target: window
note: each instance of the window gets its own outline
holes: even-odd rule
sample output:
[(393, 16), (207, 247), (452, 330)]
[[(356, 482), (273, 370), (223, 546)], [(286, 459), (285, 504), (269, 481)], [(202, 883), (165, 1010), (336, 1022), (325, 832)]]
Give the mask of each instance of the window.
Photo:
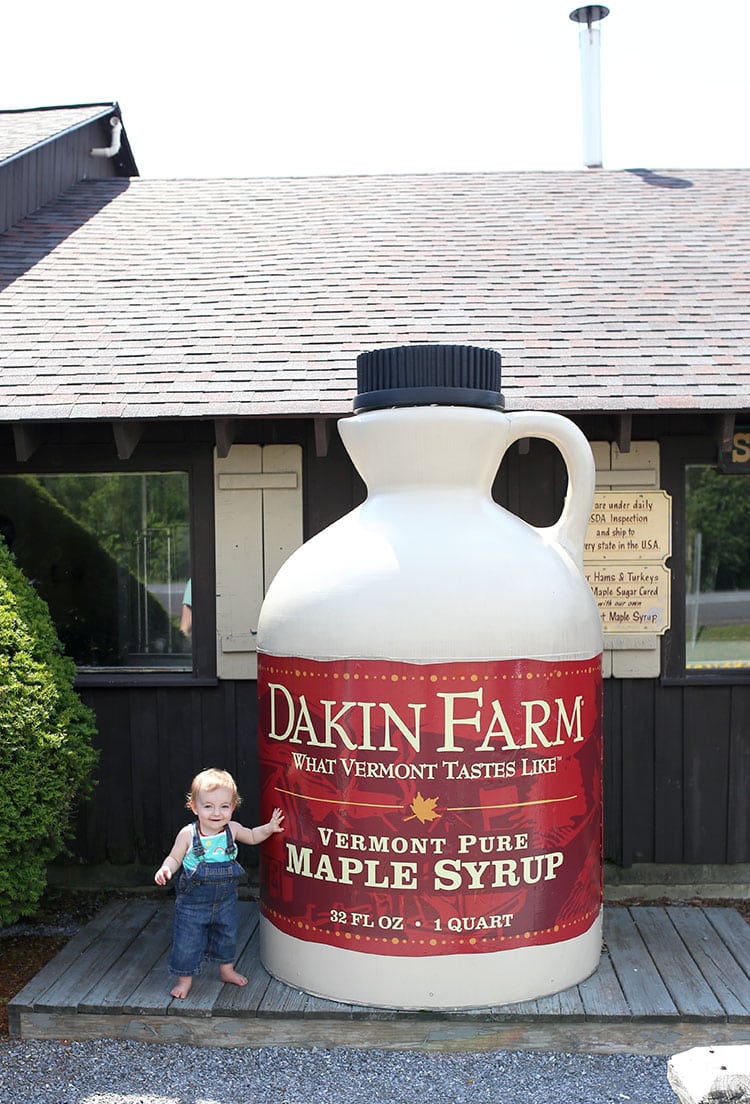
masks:
[(685, 570), (686, 590), (685, 619), (685, 662), (687, 670), (750, 668), (750, 488), (750, 480), (744, 474), (726, 474), (711, 465), (687, 465), (685, 480)]
[(193, 671), (191, 634), (181, 619), (186, 588), (191, 577), (190, 480), (187, 472), (103, 472), (80, 474), (32, 474), (0, 476), (0, 528), (21, 567), (48, 604), (63, 645), (80, 668), (92, 670), (154, 670)]

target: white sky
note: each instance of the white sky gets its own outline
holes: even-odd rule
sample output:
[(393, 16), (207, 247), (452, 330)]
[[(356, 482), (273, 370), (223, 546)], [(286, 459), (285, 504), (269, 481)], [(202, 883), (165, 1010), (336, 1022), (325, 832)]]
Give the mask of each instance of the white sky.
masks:
[[(567, 17), (577, 3), (552, 0), (225, 0), (130, 0), (114, 7), (92, 0), (29, 0), (4, 4), (0, 107), (15, 108), (117, 100), (142, 177), (253, 176), (552, 169), (578, 169), (583, 166), (578, 26)], [(750, 167), (750, 1), (736, 0), (609, 0), (610, 14), (601, 24), (602, 120), (604, 167), (664, 169)]]

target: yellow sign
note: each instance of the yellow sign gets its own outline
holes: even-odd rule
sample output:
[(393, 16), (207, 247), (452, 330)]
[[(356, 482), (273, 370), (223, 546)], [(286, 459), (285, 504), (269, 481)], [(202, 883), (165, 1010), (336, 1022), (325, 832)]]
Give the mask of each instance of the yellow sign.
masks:
[(665, 491), (607, 491), (596, 494), (584, 545), (584, 570), (599, 608), (605, 633), (664, 633), (670, 626), (671, 571), (663, 563), (671, 553), (671, 498)]
[(662, 564), (644, 564), (585, 564), (585, 573), (599, 607), (604, 633), (643, 632), (663, 633), (670, 626), (670, 607), (671, 571)]
[(618, 562), (663, 561), (671, 554), (671, 497), (664, 491), (610, 491), (596, 493), (584, 545), (584, 557), (586, 561), (614, 561)]

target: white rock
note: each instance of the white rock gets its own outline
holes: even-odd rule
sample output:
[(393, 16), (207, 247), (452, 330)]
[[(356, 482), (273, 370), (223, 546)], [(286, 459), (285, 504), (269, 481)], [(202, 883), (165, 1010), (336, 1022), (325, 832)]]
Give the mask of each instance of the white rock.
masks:
[(750, 1104), (750, 1044), (696, 1048), (675, 1055), (668, 1061), (667, 1076), (669, 1083), (681, 1104)]

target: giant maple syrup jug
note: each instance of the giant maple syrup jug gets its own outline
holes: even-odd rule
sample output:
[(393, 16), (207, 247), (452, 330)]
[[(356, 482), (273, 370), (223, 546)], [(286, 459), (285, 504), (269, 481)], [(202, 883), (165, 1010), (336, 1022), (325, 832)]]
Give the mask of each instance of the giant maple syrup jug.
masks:
[[(413, 346), (365, 353), (358, 360), (359, 393), (353, 417), (339, 422), (341, 436), (368, 489), (367, 501), (301, 547), (278, 572), (265, 599), (259, 625), (259, 730), (263, 808), (283, 807), (287, 828), (264, 846), (261, 892), (261, 960), (270, 973), (287, 984), (333, 1000), (406, 1009), (478, 1007), (530, 999), (568, 988), (596, 970), (601, 948), (601, 625), (597, 607), (582, 572), (582, 549), (594, 492), (594, 463), (586, 438), (568, 419), (549, 413), (501, 411), (500, 358), (493, 350), (451, 346)], [(513, 441), (534, 436), (555, 443), (567, 466), (568, 489), (560, 518), (550, 528), (535, 528), (494, 503), (490, 488), (503, 455)]]

